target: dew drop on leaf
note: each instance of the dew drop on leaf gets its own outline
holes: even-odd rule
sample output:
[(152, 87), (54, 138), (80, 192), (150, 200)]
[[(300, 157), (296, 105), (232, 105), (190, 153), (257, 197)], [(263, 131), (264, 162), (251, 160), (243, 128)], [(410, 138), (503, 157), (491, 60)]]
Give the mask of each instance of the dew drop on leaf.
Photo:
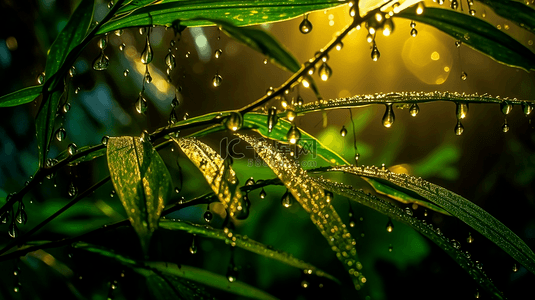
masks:
[(103, 145), (107, 145), (109, 138), (109, 136), (104, 136), (101, 140), (101, 144)]
[(526, 103), (528, 102), (524, 101), (523, 100), (522, 105), (523, 112), (525, 116), (529, 116), (531, 113), (533, 109), (533, 108), (532, 104)]
[(338, 51), (342, 50), (343, 46), (343, 44), (341, 40), (339, 43), (337, 43), (335, 47), (337, 51)]
[(12, 220), (8, 229), (8, 233), (10, 237), (15, 238), (17, 238), (19, 234), (19, 230), (16, 225), (15, 222), (15, 220)]
[(63, 113), (66, 113), (70, 111), (71, 105), (70, 103), (65, 103), (63, 106)]
[(380, 52), (379, 52), (377, 47), (374, 43), (372, 50), (371, 55), (372, 60), (377, 62), (380, 57)]
[(507, 119), (505, 119), (503, 124), (502, 126), (502, 130), (505, 134), (506, 133), (509, 131), (510, 127), (508, 124)]
[(455, 10), (458, 8), (458, 1), (456, 0), (452, 0), (451, 4), (451, 8)]
[(71, 182), (69, 187), (68, 189), (68, 193), (69, 197), (73, 197), (77, 195), (78, 191), (78, 188), (73, 184), (75, 183)]
[(347, 134), (347, 130), (344, 125), (340, 131), (340, 135), (343, 137), (345, 137)]
[(66, 138), (66, 131), (64, 127), (60, 127), (56, 132), (55, 135), (56, 139), (61, 142), (62, 141)]
[(123, 33), (124, 32), (123, 29), (117, 29), (119, 30), (115, 30), (114, 32), (116, 36), (121, 36)]
[(473, 243), (474, 239), (471, 234), (470, 232), (469, 235), (467, 239), (467, 243)]
[(300, 32), (304, 34), (305, 34), (309, 33), (312, 29), (313, 28), (312, 24), (308, 19), (308, 15), (307, 13), (304, 17), (303, 21), (300, 23), (299, 28)]
[(136, 110), (139, 114), (144, 114), (147, 110), (148, 106), (147, 101), (143, 96), (141, 92), (140, 92), (137, 100), (135, 104)]
[(212, 83), (214, 87), (219, 87), (221, 85), (222, 81), (223, 80), (221, 75), (217, 74), (213, 76)]
[(288, 208), (292, 206), (293, 204), (293, 198), (289, 191), (287, 190), (284, 195), (283, 195), (281, 199), (281, 203), (283, 207)]
[(261, 199), (265, 199), (266, 195), (266, 193), (264, 189), (265, 188), (262, 188), (260, 193), (259, 196)]
[(72, 143), (68, 145), (68, 153), (69, 155), (73, 155), (76, 154), (77, 150), (77, 148), (76, 144)]
[(124, 50), (126, 46), (126, 45), (127, 44), (123, 43), (119, 46), (119, 50), (121, 51), (125, 51)]
[(210, 211), (206, 211), (204, 214), (204, 220), (208, 223), (210, 223), (213, 218), (213, 215)]
[(505, 115), (507, 115), (512, 111), (513, 107), (514, 106), (507, 101), (502, 101), (500, 104), (500, 108), (501, 112)]
[(395, 116), (393, 110), (391, 102), (385, 105), (387, 106), (386, 107), (385, 112), (382, 119), (382, 123), (384, 127), (389, 128), (392, 126), (395, 120)]
[(409, 112), (412, 117), (416, 117), (418, 114), (420, 110), (418, 105), (417, 103), (413, 103), (410, 107)]
[(124, 77), (127, 77), (129, 74), (129, 69), (125, 69), (123, 73)]
[(456, 116), (458, 120), (466, 118), (469, 108), (467, 103), (464, 103), (460, 102), (456, 104)]
[(319, 69), (319, 75), (322, 81), (327, 81), (330, 77), (332, 74), (332, 70), (328, 65), (326, 62), (323, 62)]
[(42, 72), (42, 73), (38, 75), (37, 80), (38, 84), (43, 84), (45, 80), (45, 72)]
[(227, 118), (225, 122), (225, 126), (228, 130), (235, 131), (239, 130), (242, 126), (243, 122), (243, 118), (240, 112), (231, 112), (230, 116), (228, 117)]
[(141, 54), (141, 62), (144, 64), (148, 64), (152, 61), (153, 57), (153, 52), (152, 47), (150, 41), (149, 35), (147, 35), (146, 40), (145, 47)]
[(98, 47), (102, 50), (104, 50), (107, 46), (108, 42), (108, 38), (106, 34), (105, 36), (101, 37), (98, 41)]
[(102, 50), (100, 54), (93, 62), (93, 69), (98, 71), (102, 71), (107, 69), (109, 65), (109, 58), (105, 55), (103, 51)]
[(389, 233), (393, 232), (394, 228), (394, 226), (390, 217), (389, 219), (386, 226), (386, 231)]
[(290, 144), (294, 144), (298, 143), (301, 137), (301, 134), (299, 130), (295, 124), (293, 124), (286, 136), (287, 139)]
[(19, 202), (19, 206), (17, 211), (16, 218), (17, 223), (22, 224), (26, 224), (27, 220), (27, 213), (26, 213), (24, 204), (21, 202)]
[(169, 70), (173, 70), (176, 66), (176, 62), (174, 54), (170, 53), (168, 53), (165, 58), (165, 62)]
[(69, 77), (73, 78), (76, 74), (76, 70), (75, 66), (72, 66), (69, 70), (68, 72), (69, 76)]

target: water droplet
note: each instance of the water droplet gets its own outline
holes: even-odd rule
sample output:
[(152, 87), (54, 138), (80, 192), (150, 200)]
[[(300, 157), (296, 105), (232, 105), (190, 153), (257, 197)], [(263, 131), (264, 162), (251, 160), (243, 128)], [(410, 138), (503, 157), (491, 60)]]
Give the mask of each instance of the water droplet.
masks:
[(111, 9), (114, 5), (114, 4), (113, 0), (109, 1), (107, 5), (108, 9)]
[(15, 286), (14, 288), (14, 292), (17, 293), (20, 291), (20, 287), (19, 286)]
[(43, 73), (39, 74), (37, 80), (38, 84), (40, 84), (40, 85), (44, 83), (45, 79), (45, 72), (41, 72)]
[(302, 106), (304, 102), (303, 98), (299, 95), (297, 97), (297, 104), (298, 106)]
[(394, 228), (394, 226), (390, 217), (389, 219), (386, 226), (386, 231), (389, 233), (393, 232)]
[(469, 235), (467, 239), (468, 244), (469, 243), (473, 243), (474, 239), (471, 234), (470, 232)]
[(189, 52), (188, 50), (185, 55), (186, 59), (187, 57), (188, 59), (191, 54), (190, 50)]
[(71, 66), (71, 67), (68, 72), (69, 76), (69, 77), (73, 78), (76, 74), (76, 70), (75, 66)]
[(530, 115), (533, 109), (533, 105), (524, 101), (523, 100), (522, 105), (523, 112), (525, 115), (526, 116)]
[(105, 70), (108, 68), (109, 62), (109, 58), (105, 55), (103, 51), (102, 50), (100, 54), (93, 62), (93, 69), (99, 71)]
[(62, 108), (63, 109), (63, 113), (67, 113), (69, 110), (70, 112), (71, 104), (69, 103), (65, 103)]
[(462, 121), (458, 120), (456, 125), (454, 129), (455, 134), (459, 136), (464, 132), (464, 127), (461, 122)]
[(121, 51), (125, 51), (124, 50), (126, 46), (126, 45), (127, 44), (123, 43), (119, 46), (119, 50)]
[(418, 33), (417, 29), (416, 28), (412, 28), (410, 32), (410, 34), (412, 37), (416, 37)]
[(269, 109), (268, 114), (267, 125), (268, 127), (268, 131), (270, 134), (277, 123), (278, 122), (277, 111), (276, 107), (273, 106)]
[(409, 112), (412, 117), (416, 117), (418, 114), (420, 110), (418, 105), (417, 103), (413, 103), (410, 107)]
[(108, 36), (106, 35), (102, 37), (98, 40), (98, 47), (102, 50), (103, 50), (107, 47), (108, 41)]
[(236, 281), (237, 279), (238, 274), (237, 269), (232, 263), (231, 265), (229, 265), (226, 275), (228, 281), (231, 282), (231, 283)]
[(71, 182), (69, 187), (68, 192), (69, 197), (73, 197), (77, 195), (78, 189), (74, 184), (74, 182)]
[(467, 116), (467, 112), (468, 114), (469, 107), (467, 103), (459, 102), (456, 105), (456, 116), (458, 120), (463, 119), (465, 119)]
[(451, 240), (452, 246), (456, 249), (460, 249), (461, 247), (461, 246), (460, 242), (459, 242), (454, 239)]
[(168, 70), (172, 70), (176, 67), (176, 63), (174, 54), (170, 53), (168, 53), (165, 58), (165, 62), (168, 68)]
[(480, 294), (478, 289), (476, 289), (476, 291), (474, 295), (475, 298), (478, 299), (480, 298)]
[(192, 254), (196, 254), (197, 252), (197, 247), (195, 241), (196, 237), (197, 236), (193, 235), (192, 240), (192, 242), (189, 248), (190, 253)]
[(502, 131), (505, 133), (509, 131), (510, 127), (508, 124), (507, 119), (505, 119), (503, 124), (502, 127)]
[(101, 144), (103, 145), (107, 145), (107, 144), (109, 140), (109, 136), (105, 135), (107, 136), (103, 136), (101, 140)]
[(124, 77), (127, 77), (129, 74), (129, 69), (125, 69), (123, 73)]
[(467, 79), (467, 73), (463, 71), (462, 73), (461, 71), (461, 76), (460, 77), (463, 81)]
[(405, 213), (409, 216), (412, 216), (413, 214), (413, 212), (411, 208), (410, 207), (406, 207), (405, 209)]
[(458, 8), (458, 1), (456, 0), (452, 0), (451, 4), (451, 8), (455, 10)]
[(516, 263), (514, 263), (512, 269), (513, 273), (519, 272), (518, 271), (519, 269)]
[(287, 189), (284, 195), (283, 195), (281, 199), (281, 203), (283, 207), (288, 208), (292, 206), (293, 204), (293, 197), (289, 191)]
[(345, 137), (347, 134), (347, 130), (344, 125), (340, 131), (340, 135), (343, 137)]
[(377, 47), (374, 42), (371, 54), (371, 57), (373, 61), (377, 61), (380, 57), (380, 52), (379, 52)]
[(294, 144), (298, 143), (299, 139), (301, 138), (301, 134), (299, 130), (295, 124), (293, 124), (286, 136), (286, 137), (290, 144)]
[(390, 252), (393, 252), (393, 246), (391, 243), (388, 248), (389, 253)]
[(222, 49), (218, 49), (214, 52), (214, 56), (216, 59), (220, 58), (223, 52)]
[(304, 17), (303, 21), (300, 23), (299, 28), (301, 33), (305, 34), (309, 33), (312, 29), (313, 28), (312, 24), (308, 19), (308, 15), (307, 13)]
[(240, 112), (231, 112), (230, 116), (227, 118), (226, 119), (225, 124), (226, 128), (232, 131), (236, 131), (240, 129), (242, 126), (243, 122), (243, 118)]
[(25, 207), (23, 203), (19, 201), (19, 205), (16, 216), (16, 221), (20, 224), (26, 224), (27, 220), (27, 214), (25, 211)]
[(148, 36), (147, 34), (145, 47), (141, 55), (141, 62), (144, 64), (148, 64), (152, 61), (153, 57), (153, 51), (150, 42), (149, 34)]
[(60, 127), (56, 132), (55, 135), (57, 140), (61, 142), (62, 141), (66, 138), (66, 131), (64, 127)]
[(296, 116), (296, 114), (294, 110), (290, 108), (290, 109), (287, 110), (287, 114), (286, 115), (287, 119), (292, 123)]
[(121, 36), (123, 33), (124, 32), (123, 29), (117, 29), (119, 30), (115, 30), (114, 32), (116, 36)]
[(213, 215), (210, 211), (206, 211), (204, 214), (204, 220), (208, 223), (210, 223), (213, 218)]
[(360, 155), (361, 154), (357, 153), (355, 155), (355, 161), (357, 165), (358, 163), (358, 161), (360, 157)]
[(19, 230), (16, 225), (15, 221), (13, 220), (10, 224), (9, 229), (8, 227), (8, 232), (9, 236), (13, 238), (17, 238), (19, 234)]
[(6, 224), (9, 218), (9, 211), (5, 211), (0, 217), (0, 221), (2, 224)]
[(150, 135), (147, 130), (143, 130), (141, 136), (141, 141), (144, 142), (151, 142), (151, 139)]
[(189, 118), (189, 114), (186, 112), (183, 117), (183, 120), (187, 120)]
[(503, 101), (500, 103), (500, 107), (501, 111), (504, 115), (507, 115), (512, 111), (513, 107), (514, 106), (507, 101)]
[(214, 87), (219, 87), (221, 85), (222, 81), (223, 80), (221, 75), (217, 74), (213, 76), (212, 83)]
[(388, 104), (386, 104), (386, 109), (382, 119), (383, 126), (387, 128), (390, 128), (393, 124), (395, 120), (395, 116), (393, 111), (392, 104), (390, 103)]
[(323, 62), (320, 67), (319, 69), (319, 73), (318, 73), (322, 81), (326, 81), (329, 79), (332, 74), (332, 70), (328, 65), (326, 62)]
[(80, 87), (77, 87), (74, 92), (76, 94), (78, 94), (80, 91), (81, 90)]
[(337, 43), (335, 47), (337, 51), (339, 51), (343, 49), (343, 44), (341, 40), (339, 43)]
[(309, 284), (306, 280), (302, 280), (301, 283), (301, 287), (304, 288), (308, 288)]
[(259, 195), (261, 199), (265, 199), (266, 195), (267, 195), (264, 189), (265, 188), (262, 188), (260, 193)]
[(143, 96), (141, 92), (140, 92), (137, 100), (135, 104), (136, 110), (139, 114), (143, 114), (147, 111), (148, 105), (147, 101)]
[(395, 27), (393, 22), (391, 18), (387, 19), (386, 19), (383, 26), (383, 30), (382, 32), (384, 36), (390, 36), (393, 32)]
[[(471, 16), (475, 16), (476, 15), (476, 11), (474, 9), (470, 9), (469, 12), (469, 13)], [(508, 29), (508, 27), (505, 28)]]
[(263, 63), (263, 64), (267, 65), (268, 63), (268, 58), (264, 58)]

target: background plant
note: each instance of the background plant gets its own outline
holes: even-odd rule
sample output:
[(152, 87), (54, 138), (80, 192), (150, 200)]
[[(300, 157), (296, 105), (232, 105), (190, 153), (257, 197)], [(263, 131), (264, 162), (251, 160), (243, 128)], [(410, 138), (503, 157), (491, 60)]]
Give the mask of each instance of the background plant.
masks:
[[(512, 117), (514, 113), (531, 115), (534, 77), (485, 61), (481, 69), (518, 88), (513, 91), (484, 80), (481, 85), (462, 86), (478, 67), (465, 61), (482, 58), (467, 48), (471, 47), (508, 66), (529, 70), (533, 69), (532, 41), (533, 9), (516, 1), (452, 2), (424, 9), (413, 1), (400, 4), (367, 1), (351, 8), (340, 1), (250, 2), (248, 7), (232, 7), (244, 1), (176, 1), (160, 2), (140, 1), (108, 3), (81, 1), (51, 46), (46, 61), (45, 76), (38, 76), (41, 84), (1, 97), (4, 114), (13, 116), (14, 123), (6, 118), (3, 152), (18, 159), (5, 167), (3, 190), (11, 192), (1, 210), (8, 233), (16, 239), (5, 238), (2, 257), (14, 286), (4, 286), (4, 296), (38, 297), (45, 289), (23, 287), (54, 272), (60, 277), (48, 279), (63, 293), (82, 297), (86, 294), (113, 297), (196, 297), (225, 296), (218, 289), (244, 296), (271, 297), (253, 286), (259, 286), (278, 297), (325, 295), (387, 298), (402, 283), (389, 280), (398, 269), (407, 275), (407, 261), (420, 262), (414, 273), (436, 271), (438, 267), (424, 267), (426, 261), (442, 261), (428, 254), (430, 245), (401, 223), (408, 224), (442, 248), (477, 281), (455, 283), (454, 293), (469, 287), (468, 295), (476, 294), (475, 283), (486, 296), (502, 297), (501, 289), (512, 297), (526, 290), (534, 268), (529, 236), (533, 226), (531, 180), (531, 123)], [(406, 108), (421, 120), (418, 104), (440, 100), (456, 103), (456, 122), (448, 126), (448, 135), (463, 134), (468, 103), (486, 103), (507, 117), (501, 127), (511, 137), (494, 142), (507, 148), (484, 155), (513, 154), (512, 159), (499, 159), (468, 170), (451, 163), (459, 159), (459, 148), (446, 138), (420, 163), (396, 164), (414, 158), (401, 158), (399, 153), (414, 153), (407, 144), (420, 139), (421, 128), (409, 128), (411, 139), (398, 130), (373, 150), (365, 138), (375, 108), (360, 108), (375, 103), (386, 109), (381, 123), (393, 131), (406, 125), (396, 108)], [(275, 21), (341, 5), (340, 33), (331, 42), (308, 47), (298, 60), (261, 28), (237, 27)], [(225, 160), (214, 151), (220, 142), (235, 138), (230, 132), (251, 130), (284, 143), (293, 138), (305, 149), (314, 141), (318, 156), (307, 176), (291, 159), (281, 168), (282, 153), (240, 134), (271, 169), (245, 166), (246, 160)], [(510, 231), (467, 200), (419, 179), (395, 175), (389, 171), (434, 177), (451, 190), (459, 191), (449, 181), (461, 175), (486, 177), (472, 198), (482, 197), (495, 189), (507, 193), (497, 199), (500, 209), (486, 209), (514, 230)], [(350, 51), (351, 40), (365, 46), (369, 65), (356, 74), (372, 73), (373, 86), (358, 79), (326, 97), (324, 79), (332, 86), (336, 78), (336, 50)], [(258, 68), (246, 63), (246, 73), (261, 70), (259, 76), (273, 76), (274, 85), (281, 83), (280, 76), (295, 73), (279, 87), (265, 92), (266, 87), (237, 77), (232, 85), (228, 83), (241, 60), (226, 60), (238, 46), (214, 27), (200, 31), (187, 28), (217, 23), (225, 34), (263, 54), (257, 57)], [(431, 88), (420, 83), (437, 84), (451, 92), (404, 92), (359, 96), (338, 100), (322, 100), (370, 92), (411, 89), (395, 85), (395, 66), (380, 63), (392, 53), (400, 53), (410, 59), (402, 61), (419, 83), (414, 90)], [(399, 35), (383, 38), (379, 33), (399, 32), (404, 23), (407, 33), (436, 47), (429, 57), (434, 61), (446, 61), (446, 66), (415, 69), (415, 61), (424, 60), (420, 50), (406, 41), (402, 50), (387, 51)], [(311, 36), (321, 28), (309, 19), (322, 15), (334, 23), (335, 17), (328, 9), (295, 21), (294, 27)], [(434, 26), (459, 41), (449, 40), (455, 59), (426, 29), (423, 24)], [(13, 37), (5, 39), (3, 66), (9, 69), (17, 48), (28, 50)], [(359, 188), (371, 189), (351, 176), (338, 177), (333, 171), (359, 175), (378, 192), (407, 205), (364, 194)], [(293, 267), (280, 270), (242, 249), (277, 259)], [(327, 167), (352, 163), (357, 153), (361, 163), (386, 163), (382, 168)], [(185, 222), (158, 220), (161, 213), (201, 224), (209, 220), (213, 230)], [(470, 114), (481, 126), (492, 118), (488, 111), (479, 114), (472, 104)], [(317, 123), (332, 124), (342, 117), (348, 121), (313, 135)], [(33, 150), (14, 154), (11, 131), (22, 137), (16, 144)], [(223, 239), (230, 247), (202, 238), (193, 239), (188, 233)], [(488, 248), (484, 236), (504, 250), (478, 251), (477, 247)], [(424, 280), (420, 286), (423, 297), (437, 286)], [(495, 141), (496, 130), (477, 128), (477, 141), (488, 132)], [(37, 146), (30, 128), (32, 111), (36, 114)], [(108, 278), (88, 267), (97, 263), (107, 270)], [(288, 252), (282, 253), (237, 234), (242, 234)], [(297, 201), (288, 212), (274, 205), (282, 195), (283, 207)], [(345, 144), (334, 138), (338, 131), (348, 133)], [(437, 114), (424, 122), (440, 128)], [(200, 116), (178, 121), (177, 112)], [(207, 35), (214, 50), (203, 53)], [(314, 68), (320, 79), (313, 81), (306, 75)], [(168, 33), (145, 25), (168, 26)], [(126, 91), (122, 85), (129, 80), (136, 87)], [(296, 199), (277, 187), (284, 183)], [(512, 204), (503, 204), (505, 198), (523, 199)], [(214, 52), (215, 63), (201, 63)], [(318, 174), (352, 187), (317, 178)], [(279, 288), (285, 285), (294, 286), (284, 295)], [(255, 196), (259, 189), (265, 192), (264, 201)], [(451, 271), (458, 277), (467, 275), (457, 268)], [(321, 257), (306, 251), (314, 245)], [(447, 78), (456, 68), (459, 79)], [(428, 139), (420, 147), (434, 149)], [(322, 118), (314, 118), (309, 112), (322, 112)], [(386, 13), (396, 10), (391, 24)], [(505, 221), (510, 214), (520, 225)], [(503, 281), (492, 283), (485, 273)], [(33, 174), (24, 186), (23, 174)], [(387, 215), (380, 217), (364, 205)], [(219, 53), (225, 41), (232, 46)], [(341, 62), (361, 53), (355, 50)], [(272, 64), (286, 70), (278, 74)], [(258, 181), (245, 183), (252, 174)], [(186, 137), (203, 137), (203, 143)], [(271, 104), (279, 107), (278, 112), (270, 111)], [(338, 194), (363, 205), (352, 204)], [(313, 89), (297, 88), (308, 83)], [(209, 214), (203, 210), (211, 202)], [(208, 90), (203, 83), (217, 87)], [(198, 109), (199, 103), (211, 103)]]

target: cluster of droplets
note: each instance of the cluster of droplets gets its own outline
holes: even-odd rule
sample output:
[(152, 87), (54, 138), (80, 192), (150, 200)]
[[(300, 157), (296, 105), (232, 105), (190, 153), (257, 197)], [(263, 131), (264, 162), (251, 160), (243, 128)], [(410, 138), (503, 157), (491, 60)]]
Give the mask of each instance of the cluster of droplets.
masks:
[[(17, 238), (19, 234), (19, 230), (17, 224), (17, 223), (22, 225), (26, 224), (28, 218), (25, 210), (25, 206), (21, 198), (17, 201), (18, 206), (16, 212), (13, 205), (10, 210), (5, 210), (0, 217), (0, 222), (3, 224), (7, 224), (9, 221), (8, 232), (9, 236), (13, 238)], [(7, 203), (15, 194), (11, 194), (7, 196), (6, 201)]]

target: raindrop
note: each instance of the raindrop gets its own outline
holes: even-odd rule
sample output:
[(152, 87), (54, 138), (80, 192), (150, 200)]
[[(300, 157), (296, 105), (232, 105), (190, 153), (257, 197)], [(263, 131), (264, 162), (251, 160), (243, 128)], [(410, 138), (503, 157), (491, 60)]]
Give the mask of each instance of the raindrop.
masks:
[(303, 21), (300, 23), (299, 28), (301, 33), (305, 34), (309, 33), (312, 29), (313, 28), (312, 24), (308, 19), (308, 15), (307, 13), (304, 17)]
[(500, 107), (501, 111), (504, 115), (508, 115), (512, 110), (513, 109), (513, 105), (506, 101), (502, 101), (500, 104)]
[(60, 127), (56, 132), (55, 135), (57, 140), (61, 142), (62, 141), (66, 138), (66, 131), (64, 127)]
[(123, 73), (124, 77), (127, 77), (129, 74), (129, 69), (125, 69)]
[(393, 252), (393, 246), (391, 243), (388, 248), (389, 253), (390, 252)]
[(109, 58), (105, 55), (103, 51), (102, 50), (100, 54), (93, 62), (93, 69), (99, 71), (105, 70), (108, 68), (109, 62)]
[(113, 198), (115, 196), (116, 192), (117, 191), (113, 190), (110, 192), (110, 197)]
[(299, 140), (301, 138), (301, 134), (299, 130), (294, 123), (286, 135), (286, 137), (290, 144), (296, 144)]
[(458, 8), (458, 1), (456, 0), (452, 0), (451, 4), (451, 8), (455, 10)]
[(377, 47), (374, 42), (371, 54), (371, 57), (373, 61), (377, 61), (380, 57), (380, 52), (379, 52)]
[(261, 199), (265, 199), (266, 195), (266, 193), (264, 189), (265, 188), (262, 188), (260, 193), (259, 195)]
[(458, 120), (456, 125), (454, 129), (455, 134), (459, 136), (464, 132), (464, 127), (461, 122), (462, 121)]
[(303, 105), (304, 101), (302, 97), (299, 95), (297, 97), (297, 105), (299, 106)]
[(107, 46), (108, 42), (108, 38), (106, 34), (105, 36), (101, 37), (98, 41), (98, 47), (102, 50), (104, 50)]
[(24, 204), (20, 200), (16, 216), (16, 221), (20, 224), (26, 224), (27, 220), (27, 213), (25, 212), (25, 208)]
[(394, 226), (390, 217), (389, 219), (386, 226), (386, 231), (389, 233), (393, 232), (394, 228)]
[(183, 120), (187, 120), (189, 118), (189, 114), (186, 112), (183, 117)]
[(141, 35), (145, 34), (146, 30), (146, 28), (144, 27), (140, 27), (139, 30), (139, 34)]
[(0, 221), (2, 224), (6, 224), (8, 220), (9, 216), (9, 211), (5, 211), (0, 217)]
[(63, 106), (63, 112), (66, 113), (69, 111), (70, 111), (71, 105), (70, 103), (65, 103)]
[(295, 119), (296, 115), (294, 110), (293, 109), (289, 109), (287, 110), (287, 114), (286, 116), (288, 120), (292, 122)]
[(269, 96), (272, 94), (273, 94), (274, 90), (274, 89), (273, 87), (269, 87), (266, 91), (266, 95)]
[(468, 244), (469, 243), (473, 243), (474, 242), (474, 238), (472, 236), (470, 232), (469, 235), (467, 239)]
[(73, 197), (77, 195), (78, 190), (76, 186), (75, 186), (73, 182), (72, 181), (69, 187), (68, 192), (69, 197)]
[(146, 40), (145, 48), (141, 54), (141, 62), (144, 64), (148, 64), (152, 61), (153, 57), (153, 51), (150, 42), (149, 35), (147, 35)]
[(476, 289), (476, 291), (474, 295), (475, 298), (478, 299), (480, 298), (480, 294), (478, 289)]
[(123, 29), (117, 29), (119, 30), (115, 30), (114, 32), (116, 36), (121, 36), (123, 33), (124, 32)]
[(502, 127), (502, 131), (505, 133), (509, 131), (510, 127), (508, 124), (507, 119), (505, 119), (503, 124)]
[(14, 292), (17, 293), (20, 291), (20, 287), (19, 286), (15, 286), (14, 288)]
[(126, 45), (127, 44), (123, 43), (119, 46), (119, 50), (121, 51), (125, 51), (124, 50), (126, 46)]
[(103, 145), (107, 145), (107, 144), (109, 140), (109, 136), (104, 136), (101, 140), (101, 144)]
[(136, 110), (139, 114), (144, 114), (146, 111), (148, 107), (147, 101), (143, 96), (141, 92), (140, 92), (137, 100), (135, 104)]
[(179, 101), (177, 97), (175, 96), (172, 101), (171, 103), (171, 107), (174, 108), (178, 106), (179, 105)]
[(217, 74), (213, 76), (212, 83), (214, 87), (219, 87), (221, 85), (222, 81), (223, 80), (221, 75)]
[(267, 65), (268, 63), (268, 58), (264, 58), (263, 63), (263, 64)]
[(360, 154), (358, 153), (356, 154), (355, 155), (355, 161), (357, 165), (358, 163), (358, 161), (360, 157)]
[(337, 43), (335, 47), (337, 51), (339, 51), (343, 48), (343, 44), (341, 40), (340, 42)]
[(41, 72), (43, 73), (39, 74), (37, 80), (38, 84), (43, 84), (45, 80), (45, 72)]
[(410, 107), (409, 112), (412, 117), (416, 117), (418, 114), (420, 110), (418, 105), (417, 103), (413, 103)]
[(522, 105), (523, 112), (525, 115), (526, 116), (530, 115), (533, 109), (533, 106), (530, 104), (524, 101), (523, 100)]
[(210, 223), (213, 218), (213, 215), (210, 211), (206, 211), (204, 214), (204, 220), (208, 223)]
[(236, 131), (240, 129), (242, 126), (243, 122), (243, 118), (240, 112), (231, 112), (230, 116), (226, 119), (225, 124), (226, 128), (232, 131)]
[(245, 186), (250, 186), (255, 184), (255, 181), (253, 177), (251, 177), (247, 179), (245, 183)]
[(389, 128), (392, 126), (395, 120), (395, 116), (393, 111), (392, 104), (390, 103), (388, 104), (386, 104), (386, 109), (382, 119), (382, 123), (384, 127)]
[(228, 281), (231, 282), (231, 283), (236, 281), (237, 279), (238, 274), (237, 269), (234, 265), (235, 264), (231, 263), (228, 268), (226, 275)]
[(175, 189), (175, 193), (178, 194), (180, 193), (180, 188), (176, 187)]
[(81, 90), (80, 87), (77, 87), (74, 92), (76, 94), (78, 94), (80, 91)]
[(8, 229), (8, 233), (10, 237), (15, 238), (18, 236), (19, 232), (19, 230), (16, 225), (14, 221), (14, 219), (10, 224), (9, 228)]
[(456, 116), (458, 120), (463, 119), (465, 119), (467, 116), (467, 112), (468, 114), (469, 107), (467, 103), (458, 102), (456, 105)]
[(518, 272), (519, 269), (516, 263), (514, 264), (513, 265), (512, 270), (514, 273)]
[(467, 73), (463, 71), (461, 74), (460, 78), (464, 81), (467, 79)]
[(418, 33), (418, 31), (414, 28), (412, 28), (410, 32), (410, 34), (412, 37), (416, 37)]
[(384, 36), (389, 36), (393, 33), (394, 29), (394, 24), (392, 20), (392, 19), (388, 18), (390, 19), (385, 20), (385, 22), (383, 26), (383, 30), (382, 32)]
[(323, 62), (319, 69), (319, 75), (322, 81), (327, 81), (330, 77), (332, 74), (332, 70), (328, 65), (326, 62)]
[[(469, 12), (469, 13), (471, 16), (475, 16), (476, 12), (474, 9), (470, 9)], [(507, 30), (507, 27), (506, 28)]]
[(190, 50), (189, 52), (188, 50), (187, 53), (185, 55), (186, 59), (187, 57), (188, 59), (191, 54)]
[(287, 189), (285, 193), (282, 197), (281, 202), (281, 204), (284, 206), (282, 207), (288, 208), (292, 206), (293, 202), (293, 197)]
[(173, 70), (176, 66), (176, 63), (174, 54), (170, 53), (168, 53), (165, 58), (165, 62), (169, 70)]
[(276, 107), (273, 106), (269, 109), (268, 114), (268, 119), (267, 121), (268, 131), (270, 134), (277, 123), (278, 119), (277, 115), (277, 111)]
[(415, 21), (411, 21), (410, 26), (411, 28), (415, 28), (416, 26), (416, 25)]
[(196, 254), (197, 252), (197, 247), (195, 242), (195, 238), (196, 236), (194, 233), (192, 240), (192, 242), (189, 248), (190, 253), (192, 254)]
[(114, 4), (113, 0), (109, 1), (107, 5), (108, 9), (111, 9), (114, 5)]
[(405, 213), (409, 216), (412, 216), (413, 214), (413, 212), (410, 207), (406, 207), (405, 209)]
[(68, 145), (68, 154), (71, 155), (72, 155), (76, 154), (77, 150), (77, 145), (74, 143), (72, 143)]
[(343, 137), (345, 137), (347, 134), (347, 130), (344, 125), (340, 131), (340, 135)]
[(69, 76), (69, 77), (73, 78), (74, 76), (75, 74), (76, 76), (76, 70), (75, 66), (72, 66), (69, 70), (68, 72)]
[(214, 56), (216, 59), (220, 58), (223, 52), (222, 49), (218, 49), (214, 52)]

